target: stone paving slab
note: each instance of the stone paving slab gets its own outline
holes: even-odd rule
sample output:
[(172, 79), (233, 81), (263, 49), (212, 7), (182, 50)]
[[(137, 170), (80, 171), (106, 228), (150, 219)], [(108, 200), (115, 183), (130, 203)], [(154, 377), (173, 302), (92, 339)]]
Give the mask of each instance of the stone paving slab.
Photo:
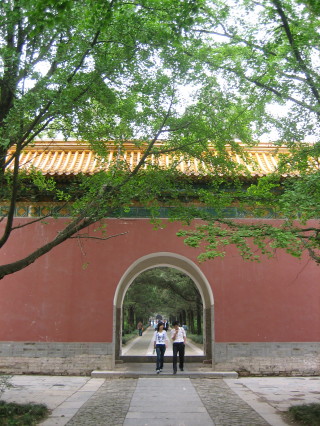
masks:
[(287, 412), (290, 406), (295, 405), (315, 403), (320, 403), (320, 377), (250, 377), (246, 378), (241, 378), (237, 380), (225, 380), (225, 383), (255, 410), (261, 414), (266, 419), (270, 425), (278, 426), (287, 424), (279, 418), (279, 414)]
[(124, 426), (188, 426), (211, 426), (215, 424), (209, 418), (208, 421), (204, 421), (203, 416), (192, 413), (166, 413), (159, 417), (159, 415), (149, 416), (141, 415), (141, 412), (139, 417), (128, 417), (125, 419)]
[(234, 392), (230, 388), (225, 382), (224, 380), (200, 379), (193, 379), (192, 382), (202, 401), (213, 421), (216, 426), (267, 426), (269, 423), (264, 419)]
[(93, 396), (100, 386), (104, 383), (104, 379), (91, 379), (90, 377), (68, 376), (38, 376), (16, 375), (10, 378), (11, 387), (5, 390), (0, 398), (8, 402), (27, 403), (44, 403), (52, 412), (50, 417), (40, 424), (47, 426), (63, 426), (76, 414), (81, 406)]
[(86, 402), (79, 410), (76, 414), (67, 424), (69, 426), (122, 426), (125, 418), (129, 409), (130, 403), (137, 384), (137, 379), (117, 379), (113, 380), (105, 380), (103, 384), (96, 392), (91, 399)]
[(91, 379), (90, 377), (50, 376), (41, 376), (15, 375), (10, 378), (10, 383), (11, 387), (7, 389), (0, 398), (8, 402), (31, 403), (45, 403), (51, 411), (54, 409), (80, 390), (82, 388), (89, 382), (93, 383), (103, 383), (103, 379)]
[(191, 382), (189, 378), (179, 378), (181, 379), (169, 378), (163, 380), (148, 378), (139, 378), (132, 398), (128, 412), (124, 421), (124, 426), (140, 425), (157, 425), (172, 426), (176, 425), (191, 426), (199, 425), (204, 426), (210, 426), (214, 425)]

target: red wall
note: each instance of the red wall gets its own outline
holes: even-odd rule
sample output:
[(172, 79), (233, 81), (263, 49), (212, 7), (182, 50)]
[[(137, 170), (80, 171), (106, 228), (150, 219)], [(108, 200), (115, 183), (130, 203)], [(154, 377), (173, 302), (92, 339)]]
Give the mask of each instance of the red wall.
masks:
[[(196, 262), (197, 251), (185, 246), (182, 239), (175, 236), (175, 231), (180, 228), (178, 224), (169, 224), (163, 229), (154, 231), (148, 220), (140, 219), (109, 220), (108, 231), (111, 235), (124, 232), (129, 233), (106, 241), (72, 239), (64, 243), (23, 270), (0, 280), (0, 341), (112, 342), (113, 300), (114, 294), (120, 279), (129, 266), (140, 257), (156, 252), (173, 252), (187, 257)], [(226, 258), (205, 262), (200, 266), (212, 287), (215, 305), (215, 341), (220, 342), (296, 342), (319, 341), (320, 333), (320, 269), (307, 256), (300, 261), (279, 251), (275, 259), (265, 259), (260, 263), (244, 262), (235, 250), (229, 248)], [(15, 260), (46, 241), (60, 229), (59, 221), (66, 223), (66, 218), (49, 224), (39, 224), (15, 231), (14, 237), (1, 251), (0, 260), (2, 264)], [(90, 235), (97, 235), (92, 227)], [(19, 224), (27, 219), (18, 219)]]

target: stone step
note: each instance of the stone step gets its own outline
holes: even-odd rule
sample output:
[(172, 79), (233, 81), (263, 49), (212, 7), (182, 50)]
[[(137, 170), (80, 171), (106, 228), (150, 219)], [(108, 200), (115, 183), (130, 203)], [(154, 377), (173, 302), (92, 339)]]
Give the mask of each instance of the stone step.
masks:
[(225, 378), (234, 379), (238, 379), (238, 373), (234, 371), (226, 372), (215, 371), (209, 372), (196, 372), (198, 371), (190, 372), (178, 372), (175, 376), (171, 373), (162, 372), (158, 374), (154, 371), (148, 372), (140, 371), (118, 371), (116, 370), (110, 371), (95, 370), (91, 372), (91, 378), (121, 378), (119, 377), (128, 378), (139, 378), (143, 377), (172, 378), (202, 378), (221, 379)]
[[(120, 355), (119, 360), (124, 362), (125, 363), (155, 363), (156, 361), (156, 355)], [(205, 356), (201, 355), (192, 355), (188, 356), (185, 356), (185, 363), (211, 363), (211, 360), (207, 360)], [(173, 357), (169, 355), (167, 357), (165, 354), (165, 362), (168, 363), (172, 363), (172, 359)]]

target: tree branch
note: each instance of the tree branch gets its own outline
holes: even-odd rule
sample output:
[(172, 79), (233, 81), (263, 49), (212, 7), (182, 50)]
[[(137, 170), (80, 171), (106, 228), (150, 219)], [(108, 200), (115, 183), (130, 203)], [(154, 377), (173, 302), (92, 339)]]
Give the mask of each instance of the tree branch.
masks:
[(289, 24), (288, 19), (283, 8), (280, 0), (271, 0), (272, 4), (276, 7), (276, 10), (282, 22), (289, 44), (290, 45), (295, 58), (302, 72), (305, 74), (307, 83), (313, 94), (318, 103), (320, 103), (320, 97), (319, 92), (315, 83), (311, 77), (311, 75), (308, 69), (296, 44)]
[(73, 236), (69, 237), (69, 239), (92, 239), (104, 241), (120, 236), (125, 235), (129, 233), (129, 231), (121, 233), (117, 234), (116, 234), (106, 237), (98, 237), (90, 236), (87, 234), (80, 234)]

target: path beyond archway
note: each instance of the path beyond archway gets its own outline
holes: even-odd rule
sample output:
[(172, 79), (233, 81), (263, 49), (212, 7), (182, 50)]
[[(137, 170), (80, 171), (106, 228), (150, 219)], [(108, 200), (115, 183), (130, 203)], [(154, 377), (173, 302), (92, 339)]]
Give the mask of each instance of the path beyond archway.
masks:
[[(142, 336), (138, 336), (132, 340), (122, 347), (122, 357), (126, 357), (139, 356), (139, 357), (146, 356), (148, 357), (154, 355), (153, 343), (154, 331), (153, 327), (149, 327), (143, 332)], [(198, 346), (190, 341), (187, 337), (187, 341), (185, 351), (185, 356), (188, 357), (192, 356), (195, 357), (203, 357), (203, 349)], [(165, 353), (166, 358), (168, 356), (172, 357), (173, 353), (172, 344), (170, 337), (169, 338), (168, 346)], [(170, 330), (169, 333), (170, 336)]]
[(214, 311), (213, 294), (209, 282), (197, 265), (186, 257), (174, 253), (160, 252), (148, 255), (136, 260), (127, 270), (122, 277), (117, 288), (114, 299), (114, 335), (113, 335), (115, 362), (120, 359), (121, 354), (122, 318), (122, 306), (125, 294), (128, 288), (137, 276), (146, 270), (158, 267), (171, 267), (179, 270), (190, 277), (198, 289), (202, 298), (203, 306), (203, 319), (204, 355), (206, 360), (212, 360), (212, 365), (215, 365), (212, 358), (214, 339), (214, 332), (213, 325)]

